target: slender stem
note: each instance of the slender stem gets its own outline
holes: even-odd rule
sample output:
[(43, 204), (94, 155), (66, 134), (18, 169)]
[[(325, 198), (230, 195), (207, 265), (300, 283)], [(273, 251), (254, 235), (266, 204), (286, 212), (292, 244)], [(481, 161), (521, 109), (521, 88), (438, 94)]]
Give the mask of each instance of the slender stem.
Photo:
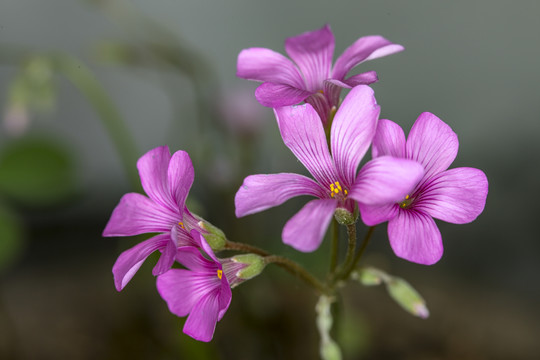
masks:
[(266, 264), (274, 263), (280, 266), (292, 274), (299, 277), (307, 283), (315, 288), (322, 294), (330, 295), (331, 291), (327, 287), (304, 268), (297, 263), (287, 258), (281, 256), (275, 255), (270, 255), (263, 258)]
[(343, 264), (343, 268), (342, 273), (347, 269), (353, 261), (355, 253), (356, 247), (356, 223), (348, 225), (347, 224), (348, 240), (348, 246), (345, 260)]
[(332, 224), (332, 239), (331, 248), (330, 269), (330, 274), (334, 273), (335, 269), (336, 269), (338, 256), (339, 244), (339, 225), (335, 219), (333, 219)]
[(371, 226), (368, 230), (364, 238), (360, 248), (350, 266), (345, 270), (344, 274), (344, 278), (347, 279), (351, 273), (358, 263), (360, 259), (365, 251), (373, 233), (375, 228), (375, 226)]
[(264, 250), (254, 246), (248, 244), (236, 242), (231, 241), (227, 240), (225, 245), (225, 249), (228, 250), (235, 250), (244, 252), (248, 253), (252, 253), (265, 257), (272, 255), (270, 253)]

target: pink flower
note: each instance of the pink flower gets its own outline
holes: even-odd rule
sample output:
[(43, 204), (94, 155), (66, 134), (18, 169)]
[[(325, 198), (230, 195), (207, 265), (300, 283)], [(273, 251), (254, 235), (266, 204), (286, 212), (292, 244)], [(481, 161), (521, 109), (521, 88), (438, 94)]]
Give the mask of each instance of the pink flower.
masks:
[(392, 203), (398, 201), (409, 192), (423, 175), (422, 167), (414, 161), (384, 156), (367, 162), (357, 174), (357, 168), (362, 158), (369, 148), (376, 129), (380, 109), (373, 95), (373, 90), (367, 86), (360, 85), (352, 89), (345, 99), (336, 114), (331, 129), (330, 153), (322, 123), (312, 106), (308, 104), (274, 109), (283, 141), (316, 180), (301, 175), (289, 173), (252, 175), (247, 177), (235, 196), (236, 216), (240, 217), (262, 211), (281, 204), (291, 198), (302, 195), (313, 195), (316, 199), (310, 201), (286, 223), (282, 233), (283, 242), (300, 251), (309, 252), (318, 248), (336, 209), (342, 208), (352, 213), (356, 202), (370, 205)]
[(463, 167), (447, 170), (457, 155), (458, 149), (458, 141), (457, 136), (448, 125), (434, 115), (426, 112), (420, 115), (413, 126), (406, 141), (402, 127), (389, 120), (380, 120), (373, 143), (373, 158), (390, 155), (399, 158), (414, 160), (423, 165), (425, 173), (414, 189), (398, 202), (381, 206), (362, 204), (359, 207), (363, 221), (368, 225), (375, 225), (388, 220), (388, 234), (391, 246), (396, 255), (410, 261), (428, 265), (436, 263), (442, 257), (443, 249), (441, 234), (433, 218), (452, 223), (461, 224), (473, 221), (483, 211), (488, 191), (488, 182), (484, 173), (479, 169)]
[(143, 188), (148, 196), (137, 193), (129, 193), (124, 195), (114, 210), (102, 236), (131, 236), (146, 233), (160, 233), (123, 252), (118, 258), (113, 267), (114, 282), (117, 290), (122, 290), (131, 279), (148, 256), (158, 249), (162, 254), (152, 273), (156, 276), (166, 271), (173, 265), (178, 246), (195, 245), (189, 231), (194, 228), (199, 229), (196, 219), (185, 206), (185, 202), (194, 178), (194, 173), (192, 164), (188, 154), (183, 151), (177, 151), (172, 157), (167, 146), (161, 146), (148, 152), (140, 158), (137, 164)]
[(375, 83), (378, 79), (377, 74), (373, 71), (363, 73), (346, 78), (347, 73), (360, 63), (395, 53), (404, 49), (401, 45), (395, 44), (380, 36), (371, 36), (361, 37), (340, 55), (332, 67), (335, 42), (330, 26), (326, 25), (321, 29), (304, 33), (287, 39), (285, 43), (285, 50), (293, 61), (272, 50), (264, 48), (250, 48), (242, 50), (238, 56), (237, 67), (237, 77), (263, 82), (257, 89), (255, 95), (258, 101), (265, 106), (275, 108), (297, 104), (303, 101), (311, 104), (318, 113), (325, 126), (332, 106), (338, 106), (341, 88), (351, 88), (357, 85)]

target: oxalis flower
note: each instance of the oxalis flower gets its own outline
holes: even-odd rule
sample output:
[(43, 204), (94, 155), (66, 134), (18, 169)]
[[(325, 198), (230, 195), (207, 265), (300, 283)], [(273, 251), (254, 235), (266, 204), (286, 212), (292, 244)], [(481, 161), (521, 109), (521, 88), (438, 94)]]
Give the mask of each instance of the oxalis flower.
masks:
[[(214, 254), (212, 250), (205, 240), (197, 230), (192, 230), (191, 235), (199, 247), (188, 246), (178, 248), (176, 260), (188, 269), (172, 269), (157, 277), (157, 289), (162, 298), (166, 301), (170, 311), (179, 317), (188, 316), (183, 328), (183, 332), (197, 340), (207, 342), (212, 339), (217, 322), (223, 317), (230, 304), (232, 296), (230, 283), (235, 281), (235, 272), (226, 270)], [(206, 257), (201, 254), (202, 249)]]
[(375, 83), (378, 79), (376, 72), (371, 71), (345, 78), (348, 72), (360, 63), (395, 53), (404, 50), (403, 46), (393, 43), (381, 36), (369, 36), (361, 37), (342, 53), (332, 67), (335, 42), (331, 27), (327, 25), (320, 29), (308, 32), (286, 39), (285, 44), (285, 49), (292, 61), (280, 54), (270, 49), (254, 47), (242, 50), (238, 56), (237, 65), (237, 77), (263, 82), (257, 89), (255, 95), (258, 101), (265, 106), (275, 108), (297, 104), (303, 101), (311, 104), (319, 114), (322, 121), (326, 125), (329, 113), (333, 106), (338, 106), (341, 88), (351, 88), (357, 85)]
[(344, 209), (350, 213), (354, 212), (355, 202), (372, 205), (398, 201), (411, 191), (413, 187), (423, 175), (423, 168), (414, 161), (385, 156), (367, 162), (357, 174), (357, 167), (368, 148), (375, 133), (380, 109), (375, 100), (371, 88), (361, 85), (352, 89), (345, 99), (336, 114), (331, 127), (330, 154), (323, 127), (318, 115), (310, 104), (274, 109), (283, 141), (316, 180), (297, 174), (288, 173), (248, 176), (235, 196), (236, 216), (240, 217), (258, 212), (278, 205), (293, 197), (301, 195), (310, 195), (317, 198), (308, 203), (286, 223), (282, 233), (282, 241), (300, 251), (309, 252), (318, 248), (336, 209)]
[(167, 146), (162, 146), (149, 151), (138, 160), (137, 165), (143, 189), (148, 196), (137, 193), (129, 193), (124, 195), (114, 210), (102, 236), (131, 236), (146, 233), (160, 233), (123, 252), (118, 258), (113, 267), (114, 282), (117, 290), (122, 290), (131, 279), (148, 256), (158, 249), (162, 253), (152, 273), (156, 276), (170, 269), (174, 261), (178, 247), (195, 245), (189, 231), (194, 228), (199, 229), (197, 224), (199, 220), (194, 217), (185, 206), (185, 201), (194, 179), (194, 172), (191, 160), (188, 154), (183, 151), (177, 151), (171, 156)]
[(380, 120), (372, 149), (373, 157), (390, 155), (399, 158), (404, 158), (418, 161), (425, 168), (425, 174), (412, 191), (395, 203), (382, 206), (363, 204), (359, 206), (363, 221), (370, 226), (388, 221), (388, 234), (391, 246), (396, 255), (410, 261), (428, 265), (436, 263), (442, 257), (443, 249), (441, 234), (433, 218), (452, 223), (461, 224), (473, 221), (484, 210), (488, 189), (488, 182), (484, 173), (479, 169), (464, 167), (447, 170), (457, 155), (458, 147), (458, 138), (449, 126), (433, 114), (427, 112), (420, 115), (411, 129), (407, 141), (401, 127), (390, 120)]

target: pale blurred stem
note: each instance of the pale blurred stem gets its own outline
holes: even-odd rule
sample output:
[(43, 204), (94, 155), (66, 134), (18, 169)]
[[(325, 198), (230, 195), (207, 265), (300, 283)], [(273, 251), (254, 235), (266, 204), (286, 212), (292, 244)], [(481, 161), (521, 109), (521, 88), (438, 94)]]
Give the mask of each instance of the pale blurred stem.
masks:
[(363, 240), (360, 248), (351, 264), (346, 268), (345, 269), (344, 273), (343, 278), (346, 279), (350, 276), (351, 272), (354, 270), (365, 251), (375, 229), (375, 226), (371, 226), (368, 230)]
[(267, 265), (273, 263), (283, 268), (292, 274), (302, 279), (309, 285), (316, 289), (321, 294), (331, 294), (331, 290), (299, 264), (285, 257), (271, 254), (266, 251), (254, 246), (244, 243), (234, 242), (227, 240), (225, 247), (226, 250), (235, 250), (249, 253), (253, 253), (264, 257), (264, 261)]
[(110, 137), (118, 153), (123, 164), (124, 168), (132, 187), (139, 190), (141, 186), (136, 168), (134, 165), (137, 161), (137, 150), (135, 142), (116, 107), (110, 99), (105, 90), (95, 78), (90, 70), (84, 64), (72, 57), (66, 54), (55, 54), (50, 57), (55, 67), (56, 71), (62, 74), (71, 81), (86, 98), (93, 107)]
[(321, 294), (331, 295), (332, 291), (304, 268), (297, 263), (285, 257), (280, 256), (276, 255), (271, 255), (264, 258), (265, 263), (268, 264), (273, 263), (278, 265), (286, 270), (290, 273), (300, 278), (313, 287)]
[(333, 219), (332, 224), (332, 240), (331, 247), (330, 268), (330, 274), (334, 273), (335, 270), (337, 266), (338, 255), (339, 249), (339, 225), (335, 219)]

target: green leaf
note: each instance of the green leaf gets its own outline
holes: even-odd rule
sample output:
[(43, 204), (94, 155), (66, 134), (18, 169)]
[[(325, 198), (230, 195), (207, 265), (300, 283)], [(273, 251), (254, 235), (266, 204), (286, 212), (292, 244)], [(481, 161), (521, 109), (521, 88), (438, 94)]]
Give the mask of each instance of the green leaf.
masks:
[(61, 200), (74, 193), (75, 185), (74, 165), (67, 149), (54, 140), (33, 138), (14, 141), (3, 148), (0, 154), (0, 192), (17, 201), (27, 205), (48, 205)]
[(1, 204), (0, 205), (0, 272), (14, 262), (20, 254), (23, 248), (23, 231), (18, 219), (15, 215)]

